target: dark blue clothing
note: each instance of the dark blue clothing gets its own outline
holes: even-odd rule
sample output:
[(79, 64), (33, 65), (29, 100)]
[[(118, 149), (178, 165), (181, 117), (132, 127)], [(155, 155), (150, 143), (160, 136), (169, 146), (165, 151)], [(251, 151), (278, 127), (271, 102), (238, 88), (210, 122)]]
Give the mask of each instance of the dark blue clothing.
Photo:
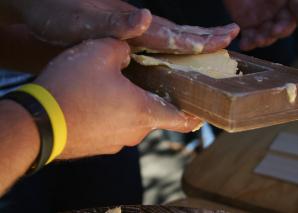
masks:
[(142, 203), (142, 188), (139, 163), (139, 156), (136, 148), (128, 148), (115, 155), (89, 158), (74, 161), (53, 163), (46, 167), (36, 174), (29, 177), (25, 177), (14, 186), (11, 191), (0, 200), (0, 213), (51, 213), (64, 210), (77, 209), (100, 206), (110, 206), (124, 204), (138, 204)]

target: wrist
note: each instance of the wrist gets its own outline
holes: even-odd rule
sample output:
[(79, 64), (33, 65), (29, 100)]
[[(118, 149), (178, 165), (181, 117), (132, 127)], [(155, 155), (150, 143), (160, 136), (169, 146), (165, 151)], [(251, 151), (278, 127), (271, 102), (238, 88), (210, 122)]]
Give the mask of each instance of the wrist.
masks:
[(19, 146), (21, 150), (21, 148), (30, 151), (26, 155), (29, 161), (27, 166), (30, 166), (38, 155), (39, 151), (40, 143), (39, 134), (35, 123), (28, 111), (16, 102), (8, 100), (4, 100), (0, 102), (1, 120), (5, 121), (6, 127), (17, 131), (13, 132), (12, 130), (12, 137), (20, 140), (13, 140), (10, 144), (14, 146)]
[(39, 131), (41, 139), (40, 138), (41, 147), (40, 154), (37, 160), (37, 164), (34, 170), (34, 172), (38, 170), (45, 165), (49, 163), (59, 156), (63, 151), (65, 147), (67, 138), (67, 127), (65, 119), (64, 114), (59, 104), (51, 92), (44, 87), (34, 83), (24, 85), (16, 90), (16, 91), (4, 96), (4, 98), (11, 98), (15, 101), (19, 103), (27, 109), (31, 114), (33, 116)]

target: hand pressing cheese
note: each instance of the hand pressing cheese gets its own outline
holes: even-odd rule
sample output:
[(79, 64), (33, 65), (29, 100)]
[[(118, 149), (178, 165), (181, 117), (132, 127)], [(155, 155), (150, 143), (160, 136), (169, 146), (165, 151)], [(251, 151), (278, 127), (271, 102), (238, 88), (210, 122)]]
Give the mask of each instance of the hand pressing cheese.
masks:
[(158, 54), (149, 56), (133, 54), (132, 58), (139, 63), (145, 66), (152, 66), (163, 65), (173, 69), (185, 71), (194, 71), (199, 72), (210, 77), (218, 79), (227, 78), (237, 76), (237, 61), (229, 57), (228, 51), (223, 49), (213, 53), (194, 55), (162, 55)]

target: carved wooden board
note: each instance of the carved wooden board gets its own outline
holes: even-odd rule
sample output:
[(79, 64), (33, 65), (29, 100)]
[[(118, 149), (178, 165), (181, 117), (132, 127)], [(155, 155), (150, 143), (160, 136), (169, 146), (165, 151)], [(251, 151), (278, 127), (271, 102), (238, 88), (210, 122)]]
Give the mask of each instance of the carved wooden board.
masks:
[(293, 121), (298, 119), (298, 98), (292, 103), (290, 103), (286, 84), (291, 83), (298, 87), (298, 70), (293, 68), (288, 67), (232, 52), (230, 52), (231, 56), (238, 61), (238, 69), (244, 73), (244, 76), (222, 79), (214, 79), (196, 72), (188, 72), (175, 70), (162, 66), (151, 66), (145, 67), (132, 62), (130, 66), (123, 72), (130, 80), (146, 90), (156, 93), (169, 99), (175, 105), (179, 108), (187, 112), (201, 117), (210, 123), (229, 132), (236, 132), (264, 127), (287, 122)]
[[(273, 142), (278, 136), (280, 132), (298, 134), (298, 122), (294, 122), (288, 124), (278, 125), (262, 129), (232, 134), (226, 133), (222, 133), (208, 149), (197, 155), (187, 167), (184, 172), (182, 181), (183, 189), (187, 196), (206, 199), (229, 206), (256, 213), (298, 213), (298, 185), (293, 183), (268, 176), (261, 175), (255, 172), (255, 169), (266, 156), (270, 154), (288, 159), (298, 159), (298, 156), (275, 151), (270, 149)], [(286, 164), (284, 170), (287, 171)], [(298, 165), (296, 171), (294, 168), (293, 172), (297, 171)]]

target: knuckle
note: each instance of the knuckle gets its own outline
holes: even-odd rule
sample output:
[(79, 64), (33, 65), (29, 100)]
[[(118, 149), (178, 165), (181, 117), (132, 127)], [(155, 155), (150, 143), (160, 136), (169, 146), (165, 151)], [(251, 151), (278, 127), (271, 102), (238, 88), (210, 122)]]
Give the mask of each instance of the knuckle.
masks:
[(120, 152), (122, 150), (123, 146), (114, 146), (116, 147), (112, 147), (108, 150), (107, 154), (116, 154)]
[(127, 144), (128, 147), (133, 147), (139, 144), (141, 142), (139, 141), (133, 141)]
[(119, 13), (111, 12), (113, 13), (110, 13), (106, 15), (106, 19), (107, 23), (110, 28), (116, 28), (114, 27), (118, 28), (122, 26), (121, 25), (122, 23), (120, 22), (121, 18)]
[(128, 56), (130, 52), (130, 48), (127, 42), (114, 39), (115, 38), (105, 38), (97, 41), (100, 41), (105, 47), (105, 48), (109, 49), (112, 52), (116, 52), (114, 51), (121, 52), (125, 52)]
[(126, 146), (131, 147), (132, 147), (136, 146), (142, 142), (142, 139), (145, 137), (141, 137), (141, 138), (134, 140), (128, 143)]

